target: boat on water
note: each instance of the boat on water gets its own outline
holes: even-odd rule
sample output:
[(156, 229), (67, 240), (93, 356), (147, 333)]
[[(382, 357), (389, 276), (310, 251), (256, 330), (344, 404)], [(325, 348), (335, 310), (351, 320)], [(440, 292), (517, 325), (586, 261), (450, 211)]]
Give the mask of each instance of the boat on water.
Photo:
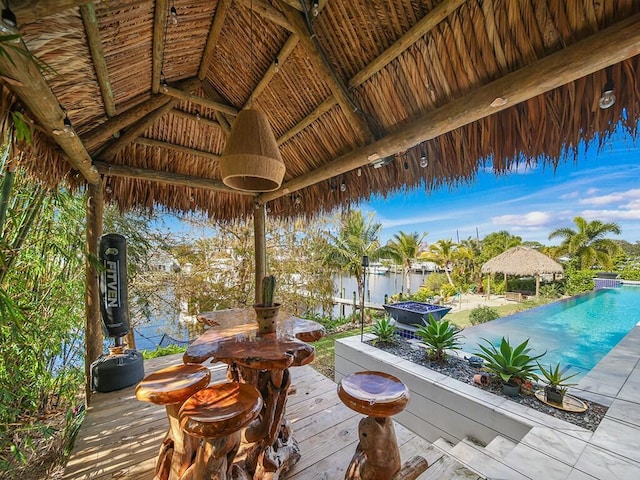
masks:
[(390, 267), (384, 265), (380, 263), (370, 263), (369, 268), (368, 266), (368, 271), (370, 274), (379, 275), (384, 275), (390, 272)]

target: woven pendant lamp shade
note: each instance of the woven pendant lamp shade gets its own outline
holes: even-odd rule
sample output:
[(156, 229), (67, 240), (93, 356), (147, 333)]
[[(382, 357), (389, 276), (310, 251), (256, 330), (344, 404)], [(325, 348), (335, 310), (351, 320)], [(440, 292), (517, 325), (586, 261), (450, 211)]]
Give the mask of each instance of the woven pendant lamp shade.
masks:
[(219, 167), (224, 184), (237, 190), (253, 192), (266, 192), (276, 190), (280, 187), (285, 173), (285, 167), (275, 138), (267, 117), (262, 111), (251, 109), (246, 109), (239, 112), (228, 139), (222, 156), (219, 161)]

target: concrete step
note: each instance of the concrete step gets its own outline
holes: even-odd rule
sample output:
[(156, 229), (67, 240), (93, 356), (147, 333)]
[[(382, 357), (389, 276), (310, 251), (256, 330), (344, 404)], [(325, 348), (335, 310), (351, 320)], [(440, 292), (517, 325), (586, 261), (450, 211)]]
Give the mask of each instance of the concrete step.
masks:
[(451, 449), (449, 455), (453, 456), (469, 469), (477, 473), (479, 476), (494, 479), (524, 480), (528, 478), (507, 465), (498, 457), (493, 453), (477, 443), (465, 438)]
[(436, 448), (445, 453), (447, 453), (453, 448), (454, 444), (453, 444), (447, 440), (441, 437), (436, 440), (437, 441), (432, 442), (432, 446), (436, 447)]
[(444, 479), (451, 480), (483, 480), (483, 477), (478, 476), (476, 473), (468, 469), (454, 458), (447, 455), (445, 455), (432, 465), (423, 473), (416, 480), (440, 480)]
[(498, 435), (486, 445), (485, 450), (492, 453), (495, 457), (500, 458), (504, 458), (517, 444), (509, 439), (500, 435)]

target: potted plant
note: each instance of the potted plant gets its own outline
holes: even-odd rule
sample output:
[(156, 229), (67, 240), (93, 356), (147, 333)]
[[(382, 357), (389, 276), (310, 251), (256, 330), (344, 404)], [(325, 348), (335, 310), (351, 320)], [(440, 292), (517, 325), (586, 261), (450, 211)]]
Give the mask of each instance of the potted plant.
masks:
[(274, 303), (275, 279), (273, 275), (263, 277), (262, 282), (262, 303), (252, 305), (255, 311), (260, 333), (273, 333), (276, 329), (276, 318), (281, 305), (280, 303)]
[(544, 378), (545, 383), (547, 383), (544, 389), (545, 393), (545, 399), (549, 402), (562, 405), (567, 388), (577, 384), (573, 383), (567, 383), (567, 381), (577, 375), (577, 372), (569, 375), (565, 375), (566, 368), (561, 370), (560, 367), (560, 363), (556, 363), (555, 367), (549, 366), (548, 370), (538, 363), (538, 367)]
[(429, 357), (441, 363), (444, 363), (446, 356), (445, 350), (458, 350), (462, 347), (459, 338), (461, 335), (460, 331), (456, 327), (445, 320), (438, 321), (429, 313), (429, 320), (427, 325), (414, 325), (418, 328), (414, 334), (427, 346), (427, 353)]
[(534, 371), (536, 364), (536, 360), (542, 357), (545, 353), (535, 356), (529, 355), (530, 349), (527, 347), (529, 338), (514, 348), (504, 336), (498, 349), (492, 343), (485, 339), (483, 339), (488, 345), (478, 345), (481, 351), (475, 354), (485, 361), (485, 369), (499, 377), (503, 384), (503, 392), (509, 396), (517, 396), (521, 383), (526, 380), (538, 378)]

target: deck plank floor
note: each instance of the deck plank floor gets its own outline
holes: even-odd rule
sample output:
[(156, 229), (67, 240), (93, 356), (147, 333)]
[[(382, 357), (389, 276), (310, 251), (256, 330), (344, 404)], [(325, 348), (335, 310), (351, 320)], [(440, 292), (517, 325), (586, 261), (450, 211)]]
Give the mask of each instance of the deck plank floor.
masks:
[[(120, 479), (151, 480), (159, 447), (167, 428), (164, 407), (137, 401), (133, 386), (116, 392), (95, 394), (66, 467), (63, 480), (95, 480)], [(336, 384), (308, 366), (292, 369), (292, 382), (297, 391), (288, 398), (287, 415), (291, 422), (303, 457), (284, 477), (289, 480), (341, 480), (357, 445), (357, 425), (362, 416), (344, 406), (337, 397)], [(407, 429), (396, 423), (396, 432), (403, 462), (419, 453), (433, 466), (418, 478), (422, 480), (433, 478), (459, 478), (444, 474), (432, 475), (442, 471), (447, 460), (437, 448)], [(145, 374), (159, 369), (182, 362), (179, 354), (145, 361)], [(213, 382), (224, 381), (226, 371), (225, 364), (210, 365)], [(475, 475), (464, 478), (479, 478)]]

